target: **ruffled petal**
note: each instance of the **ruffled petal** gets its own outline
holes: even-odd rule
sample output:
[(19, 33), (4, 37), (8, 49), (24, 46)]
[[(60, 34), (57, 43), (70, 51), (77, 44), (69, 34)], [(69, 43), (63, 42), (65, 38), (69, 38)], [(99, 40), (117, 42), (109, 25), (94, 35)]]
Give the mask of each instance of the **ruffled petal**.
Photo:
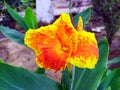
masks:
[(25, 44), (32, 49), (37, 53), (39, 53), (41, 49), (42, 46), (43, 48), (46, 44), (48, 39), (49, 41), (50, 38), (54, 38), (55, 37), (56, 27), (51, 25), (48, 26), (39, 28), (40, 29), (30, 29), (26, 32), (24, 40)]
[(53, 69), (57, 71), (57, 70), (64, 69), (66, 65), (66, 62), (67, 58), (66, 60), (67, 55), (62, 49), (62, 48), (61, 44), (56, 35), (56, 26), (52, 25), (54, 26), (51, 25), (49, 26), (39, 28), (41, 29), (33, 30), (28, 30), (26, 33), (25, 39), (25, 43), (28, 47), (32, 48), (35, 52), (37, 57), (36, 56), (36, 61), (38, 65), (38, 66), (49, 69)]
[(65, 53), (61, 51), (57, 51), (53, 49), (49, 48), (42, 48), (41, 53), (38, 54), (36, 59), (36, 63), (37, 63), (39, 67), (50, 69), (56, 70), (54, 71), (63, 70), (66, 66), (67, 64), (66, 59), (67, 61), (66, 57), (67, 59), (66, 53)]
[(97, 63), (99, 54), (98, 53), (97, 40), (96, 42), (95, 35), (92, 33), (84, 31), (80, 31), (79, 34), (79, 39), (78, 37), (79, 42), (78, 43), (78, 47), (76, 52), (72, 54), (70, 58), (68, 58), (68, 62), (78, 67), (83, 68), (88, 68), (93, 69), (94, 68), (96, 63)]
[(56, 20), (54, 24), (57, 28), (57, 29), (56, 33), (58, 38), (61, 43), (62, 47), (64, 51), (70, 53), (70, 54), (75, 51), (76, 51), (78, 43), (78, 32), (77, 32), (72, 24), (70, 17), (70, 15), (68, 14), (62, 13), (62, 15)]

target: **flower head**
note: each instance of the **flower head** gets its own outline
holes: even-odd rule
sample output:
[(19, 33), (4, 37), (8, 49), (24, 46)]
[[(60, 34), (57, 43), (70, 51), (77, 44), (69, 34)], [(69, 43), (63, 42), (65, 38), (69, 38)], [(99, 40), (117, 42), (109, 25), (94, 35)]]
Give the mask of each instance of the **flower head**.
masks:
[(71, 20), (69, 14), (62, 13), (62, 15), (51, 25), (41, 27), (37, 29), (30, 29), (26, 32), (24, 41), (26, 45), (35, 51), (36, 55), (36, 63), (37, 63), (39, 67), (44, 68), (50, 69), (54, 69), (55, 71), (62, 70), (67, 66), (65, 65), (71, 64), (81, 68), (94, 68), (94, 67), (98, 60), (98, 52), (97, 41), (96, 41), (94, 33), (86, 32), (86, 31), (81, 28), (83, 28), (82, 18), (80, 17), (78, 22), (77, 29), (77, 31), (74, 27), (71, 22)]

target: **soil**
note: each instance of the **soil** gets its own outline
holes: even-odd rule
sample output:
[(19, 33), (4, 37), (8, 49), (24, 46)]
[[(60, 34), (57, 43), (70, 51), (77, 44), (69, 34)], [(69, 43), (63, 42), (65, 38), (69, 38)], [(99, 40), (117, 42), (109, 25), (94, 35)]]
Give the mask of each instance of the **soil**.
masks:
[[(38, 67), (37, 66), (35, 62), (35, 55), (33, 51), (25, 46), (20, 45), (6, 38), (2, 38), (1, 40), (0, 38), (0, 58), (1, 58), (7, 63), (14, 66), (26, 68), (27, 69), (34, 72)], [(62, 76), (61, 72), (54, 73), (54, 71), (52, 70), (46, 70), (46, 72), (47, 76), (52, 78), (59, 82), (61, 82), (61, 76)]]
[[(5, 37), (0, 32), (0, 58), (2, 58), (5, 62), (15, 66), (18, 66), (26, 68), (31, 71), (35, 71), (37, 69), (37, 65), (35, 63), (35, 56), (34, 52), (30, 49), (24, 46), (18, 44), (10, 40)], [(120, 57), (120, 32), (117, 32), (114, 37), (112, 41), (112, 44), (108, 46), (110, 46), (109, 56), (109, 60), (116, 57)], [(100, 17), (99, 20), (97, 20), (94, 18), (93, 17), (87, 25), (85, 29), (92, 32), (92, 28), (99, 27), (99, 26), (103, 26), (103, 21)], [(54, 73), (54, 71), (50, 70), (51, 71), (47, 70), (46, 72), (48, 76), (48, 77), (52, 77), (53, 78), (59, 82), (60, 82), (62, 74), (61, 73), (61, 72)], [(105, 30), (101, 30), (100, 32), (95, 32), (97, 40), (99, 41), (103, 39), (106, 35), (106, 34)], [(20, 31), (20, 32), (24, 32), (18, 25), (14, 25), (14, 28)], [(120, 64), (116, 64), (112, 66), (112, 69), (120, 66)]]

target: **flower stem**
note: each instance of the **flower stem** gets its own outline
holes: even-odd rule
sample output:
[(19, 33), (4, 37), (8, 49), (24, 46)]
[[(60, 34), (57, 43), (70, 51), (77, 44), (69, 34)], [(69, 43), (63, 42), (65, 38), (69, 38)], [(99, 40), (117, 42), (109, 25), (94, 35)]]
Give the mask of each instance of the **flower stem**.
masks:
[(72, 14), (72, 0), (70, 0), (69, 7), (69, 12), (71, 16)]
[(72, 80), (70, 90), (73, 90), (73, 85), (75, 74), (75, 66), (73, 66), (72, 69)]

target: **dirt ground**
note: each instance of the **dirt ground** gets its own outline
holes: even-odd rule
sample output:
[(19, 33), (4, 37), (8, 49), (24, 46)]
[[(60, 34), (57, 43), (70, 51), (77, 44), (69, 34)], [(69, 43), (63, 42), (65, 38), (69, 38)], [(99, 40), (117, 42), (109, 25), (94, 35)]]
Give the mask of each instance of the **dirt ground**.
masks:
[[(14, 66), (26, 68), (27, 69), (34, 72), (38, 67), (37, 66), (35, 62), (35, 56), (34, 52), (30, 49), (24, 46), (18, 44), (6, 38), (2, 38), (1, 40), (0, 38), (0, 58), (1, 58), (7, 63)], [(52, 78), (59, 82), (61, 82), (61, 76), (62, 76), (61, 72), (54, 73), (54, 71), (52, 70), (46, 70), (46, 72), (47, 76)]]
[(5, 38), (6, 39), (1, 39), (0, 42), (0, 57), (6, 62), (12, 65), (19, 66), (24, 66), (22, 67), (27, 68), (31, 71), (32, 71), (36, 70), (37, 66), (37, 64), (36, 66), (34, 59), (35, 61), (35, 56), (34, 52), (30, 49), (24, 46), (18, 44), (10, 40)]

